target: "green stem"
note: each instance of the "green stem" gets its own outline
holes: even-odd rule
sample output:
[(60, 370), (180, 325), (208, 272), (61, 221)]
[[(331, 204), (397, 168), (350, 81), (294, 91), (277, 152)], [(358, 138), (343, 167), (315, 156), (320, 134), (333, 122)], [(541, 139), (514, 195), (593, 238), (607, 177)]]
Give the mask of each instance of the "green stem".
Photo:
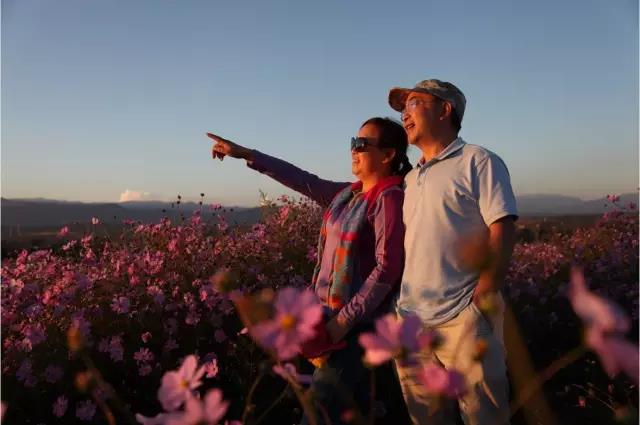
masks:
[(262, 413), (260, 417), (256, 420), (255, 425), (259, 424), (268, 414), (276, 405), (280, 403), (285, 396), (288, 385), (287, 385), (276, 400)]
[(257, 377), (255, 381), (253, 383), (250, 389), (245, 402), (245, 408), (242, 416), (241, 423), (246, 423), (247, 418), (250, 412), (251, 402), (254, 393), (259, 383), (265, 374), (261, 373), (257, 376)]
[(511, 417), (513, 417), (518, 410), (523, 407), (525, 403), (529, 400), (534, 393), (539, 390), (544, 383), (552, 377), (560, 370), (566, 367), (580, 358), (587, 352), (587, 348), (583, 344), (566, 353), (561, 357), (557, 359), (534, 377), (534, 379), (526, 386), (522, 390), (518, 398), (511, 404)]
[(375, 401), (375, 373), (376, 369), (374, 368), (372, 369), (371, 369), (370, 392), (370, 410), (369, 414), (368, 423), (369, 425), (373, 425), (375, 421), (374, 415)]

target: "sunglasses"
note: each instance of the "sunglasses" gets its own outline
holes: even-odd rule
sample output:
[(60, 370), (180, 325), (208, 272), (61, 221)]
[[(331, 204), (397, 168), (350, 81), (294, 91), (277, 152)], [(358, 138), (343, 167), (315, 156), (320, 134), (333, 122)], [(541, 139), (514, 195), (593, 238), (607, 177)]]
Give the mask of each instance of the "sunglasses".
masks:
[(366, 147), (378, 147), (376, 144), (371, 141), (371, 139), (360, 137), (352, 137), (351, 140), (351, 151), (359, 152), (363, 152), (366, 151)]

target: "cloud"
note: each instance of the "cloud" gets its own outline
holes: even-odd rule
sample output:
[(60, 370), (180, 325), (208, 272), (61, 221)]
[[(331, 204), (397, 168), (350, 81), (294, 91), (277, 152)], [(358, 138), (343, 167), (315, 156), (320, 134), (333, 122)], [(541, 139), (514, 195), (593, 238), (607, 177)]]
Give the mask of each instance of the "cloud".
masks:
[(125, 191), (120, 194), (119, 202), (138, 201), (150, 200), (152, 195), (148, 192), (139, 191), (126, 189)]

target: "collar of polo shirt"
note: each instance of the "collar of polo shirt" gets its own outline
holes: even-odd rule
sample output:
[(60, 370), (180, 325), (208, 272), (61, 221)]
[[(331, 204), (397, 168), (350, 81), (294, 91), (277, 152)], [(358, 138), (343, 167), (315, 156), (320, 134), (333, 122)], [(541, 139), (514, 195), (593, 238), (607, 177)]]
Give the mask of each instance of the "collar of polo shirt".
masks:
[(417, 167), (420, 168), (426, 164), (432, 164), (436, 162), (440, 161), (446, 158), (454, 153), (463, 147), (466, 143), (460, 136), (451, 143), (439, 154), (427, 162), (423, 157), (418, 161)]

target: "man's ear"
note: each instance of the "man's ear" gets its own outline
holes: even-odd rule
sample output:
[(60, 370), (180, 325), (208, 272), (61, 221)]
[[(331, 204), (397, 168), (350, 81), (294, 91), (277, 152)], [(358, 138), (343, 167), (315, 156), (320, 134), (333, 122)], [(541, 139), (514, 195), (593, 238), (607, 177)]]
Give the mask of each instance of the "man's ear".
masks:
[(446, 101), (443, 101), (442, 104), (443, 104), (441, 113), (440, 118), (440, 120), (444, 120), (451, 116), (453, 113), (453, 109), (452, 104)]

